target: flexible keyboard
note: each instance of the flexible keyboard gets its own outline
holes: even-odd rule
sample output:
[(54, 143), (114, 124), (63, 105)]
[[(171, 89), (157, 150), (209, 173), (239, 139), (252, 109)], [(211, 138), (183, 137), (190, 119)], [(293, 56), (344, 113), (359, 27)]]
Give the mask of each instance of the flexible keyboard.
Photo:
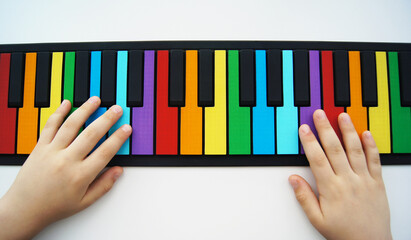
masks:
[(323, 108), (335, 130), (341, 138), (337, 123), (337, 116), (343, 112), (349, 113), (358, 132), (371, 131), (379, 148), (383, 164), (411, 164), (411, 44), (399, 43), (298, 42), (249, 41), (155, 41), (149, 42), (120, 42), (21, 44), (0, 45), (0, 165), (21, 165), (33, 149), (47, 120), (65, 98), (73, 103), (72, 112), (91, 96), (100, 96), (101, 106), (86, 123), (85, 127), (101, 115), (112, 105), (117, 104), (123, 108), (123, 116), (110, 130), (107, 137), (123, 124), (130, 124), (133, 129), (132, 135), (109, 164), (127, 166), (287, 166), (308, 164), (298, 138), (298, 127), (302, 124), (308, 124), (314, 130), (312, 115), (316, 109)]

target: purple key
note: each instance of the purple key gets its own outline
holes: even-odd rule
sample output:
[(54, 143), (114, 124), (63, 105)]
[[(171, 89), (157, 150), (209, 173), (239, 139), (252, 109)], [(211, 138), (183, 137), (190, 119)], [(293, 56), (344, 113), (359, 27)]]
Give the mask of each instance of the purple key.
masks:
[(143, 107), (132, 107), (132, 124), (133, 132), (131, 137), (132, 139), (132, 155), (153, 155), (153, 139), (154, 109), (154, 65), (155, 51), (149, 50), (151, 51), (144, 51), (144, 80)]
[[(321, 108), (321, 95), (320, 76), (320, 72), (319, 51), (309, 51), (310, 85), (310, 100), (311, 106), (307, 107), (300, 107), (300, 124), (305, 124), (309, 125), (315, 135), (318, 136), (314, 125), (312, 116), (315, 110)], [(301, 145), (301, 147), (301, 153), (305, 153)]]

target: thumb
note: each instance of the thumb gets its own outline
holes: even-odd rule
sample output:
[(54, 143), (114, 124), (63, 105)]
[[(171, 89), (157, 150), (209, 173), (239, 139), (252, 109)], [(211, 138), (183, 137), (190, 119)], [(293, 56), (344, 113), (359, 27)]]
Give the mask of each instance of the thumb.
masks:
[(296, 198), (303, 209), (308, 218), (312, 224), (316, 227), (322, 222), (323, 215), (322, 214), (319, 202), (310, 185), (301, 176), (295, 175), (291, 175), (289, 178), (289, 182), (293, 188)]
[(96, 179), (89, 187), (85, 195), (82, 200), (82, 209), (86, 208), (92, 204), (105, 194), (110, 191), (115, 182), (120, 175), (122, 174), (123, 170), (121, 167), (112, 167)]

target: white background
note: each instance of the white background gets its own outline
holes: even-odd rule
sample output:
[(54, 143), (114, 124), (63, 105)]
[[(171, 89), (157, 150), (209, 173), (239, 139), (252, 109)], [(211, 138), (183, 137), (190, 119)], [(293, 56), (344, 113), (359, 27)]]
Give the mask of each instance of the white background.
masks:
[[(411, 0), (324, 1), (260, 0), (249, 1), (239, 0), (235, 1), (211, 0), (198, 2), (178, 0), (170, 1), (87, 1), (83, 0), (57, 1), (4, 1), (0, 1), (0, 43), (108, 41), (160, 40), (298, 40), (411, 42)], [(314, 183), (310, 170), (304, 167), (240, 167), (168, 168), (128, 167), (111, 192), (94, 205), (77, 215), (54, 224), (43, 231), (36, 239), (142, 239), (146, 240), (163, 239), (317, 239), (322, 238), (308, 221), (295, 199), (287, 180), (289, 174), (298, 173)], [(383, 171), (391, 209), (392, 228), (394, 239), (411, 239), (411, 187), (411, 166), (384, 166)], [(7, 191), (20, 167), (0, 166), (0, 197)]]

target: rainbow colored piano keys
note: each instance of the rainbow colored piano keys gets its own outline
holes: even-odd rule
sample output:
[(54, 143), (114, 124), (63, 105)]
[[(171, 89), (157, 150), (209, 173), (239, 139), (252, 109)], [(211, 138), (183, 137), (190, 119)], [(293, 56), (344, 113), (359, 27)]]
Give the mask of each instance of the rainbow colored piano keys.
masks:
[[(254, 49), (252, 59), (253, 78), (255, 101), (250, 105), (242, 104), (243, 69), (242, 50), (250, 47), (208, 49), (211, 53), (208, 77), (212, 82), (206, 83), (212, 86), (212, 104), (200, 104), (204, 75), (203, 59), (200, 55), (201, 47), (182, 50), (181, 71), (175, 75), (171, 56), (173, 49), (139, 48), (141, 53), (136, 55), (126, 48), (117, 47), (111, 51), (115, 79), (110, 80), (114, 85), (112, 103), (122, 106), (124, 113), (119, 122), (109, 131), (108, 136), (123, 124), (131, 124), (134, 133), (118, 153), (117, 162), (123, 165), (219, 165), (218, 160), (223, 165), (306, 165), (302, 155), (304, 151), (298, 140), (298, 129), (301, 124), (307, 124), (315, 131), (311, 115), (316, 109), (323, 108), (338, 133), (337, 117), (342, 111), (350, 114), (359, 134), (366, 130), (371, 130), (381, 154), (411, 154), (411, 146), (404, 143), (411, 142), (411, 107), (403, 105), (400, 96), (403, 63), (400, 57), (403, 51), (377, 50), (368, 55), (374, 59), (376, 92), (378, 103), (374, 106), (365, 106), (363, 100), (364, 86), (363, 78), (368, 78), (361, 51), (347, 49), (342, 56), (346, 56), (345, 70), (349, 87), (349, 104), (344, 106), (339, 105), (334, 94), (338, 91), (341, 67), (337, 65), (342, 59), (336, 59), (334, 51), (327, 48), (306, 48), (306, 55), (296, 55), (292, 47), (278, 50), (278, 62), (267, 61), (270, 47), (267, 43), (267, 49)], [(50, 51), (51, 58), (49, 86), (49, 107), (37, 106), (35, 99), (38, 73), (37, 57), (38, 51), (23, 51), (24, 60), (20, 60), (24, 66), (21, 75), (23, 97), (21, 107), (9, 107), (9, 86), (11, 81), (15, 81), (17, 56), (13, 59), (14, 52), (3, 50), (14, 46), (0, 47), (0, 156), (23, 155), (31, 152), (46, 121), (64, 98), (73, 101), (76, 96), (77, 66), (77, 51), (66, 51), (63, 44), (61, 49)], [(105, 84), (103, 66), (109, 61), (104, 59), (106, 49), (93, 48), (82, 58), (89, 62), (87, 96), (104, 97), (103, 89), (109, 89)], [(138, 76), (142, 100), (141, 106), (134, 105), (129, 102), (130, 70), (135, 68), (136, 61), (129, 58), (137, 56), (142, 57), (137, 62), (139, 66)], [(296, 69), (301, 60), (307, 64), (306, 74), (309, 87), (306, 92), (309, 96), (308, 105), (298, 105), (295, 99), (300, 97)], [(170, 94), (174, 94), (175, 86), (170, 85), (174, 76), (182, 76), (184, 101), (181, 105), (170, 105)], [(281, 86), (281, 104), (275, 105), (269, 104), (269, 95), (273, 85), (273, 64), (277, 64), (277, 86)], [(106, 105), (96, 111), (84, 125), (89, 125), (106, 111)], [(276, 157), (284, 159), (275, 164)], [(167, 160), (174, 156), (174, 160)]]

